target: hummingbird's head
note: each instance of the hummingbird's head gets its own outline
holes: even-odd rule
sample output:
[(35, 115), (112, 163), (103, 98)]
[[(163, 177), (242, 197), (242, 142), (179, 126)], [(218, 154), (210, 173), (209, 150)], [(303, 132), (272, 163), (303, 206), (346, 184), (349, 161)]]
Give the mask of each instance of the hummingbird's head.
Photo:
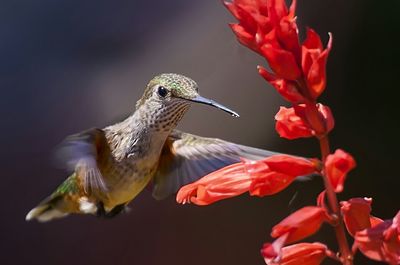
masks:
[(233, 116), (238, 117), (239, 115), (235, 112), (220, 104), (219, 104), (212, 100), (201, 97), (198, 92), (198, 85), (191, 79), (182, 75), (169, 73), (170, 74), (162, 74), (155, 77), (150, 81), (141, 99), (137, 102), (136, 107), (137, 110), (144, 110), (137, 113), (142, 113), (143, 120), (147, 121), (150, 129), (151, 128), (158, 131), (168, 132), (176, 126), (188, 109), (193, 101), (194, 102), (210, 105), (225, 111), (229, 113)]
[(183, 75), (171, 73), (165, 73), (167, 74), (162, 74), (155, 77), (150, 81), (141, 99), (136, 103), (136, 109), (143, 105), (148, 105), (153, 111), (158, 113), (162, 112), (167, 113), (175, 112), (184, 113), (188, 108), (192, 102), (210, 105), (227, 112), (233, 116), (240, 117), (237, 113), (222, 105), (212, 100), (200, 96), (198, 92), (198, 87), (195, 81)]

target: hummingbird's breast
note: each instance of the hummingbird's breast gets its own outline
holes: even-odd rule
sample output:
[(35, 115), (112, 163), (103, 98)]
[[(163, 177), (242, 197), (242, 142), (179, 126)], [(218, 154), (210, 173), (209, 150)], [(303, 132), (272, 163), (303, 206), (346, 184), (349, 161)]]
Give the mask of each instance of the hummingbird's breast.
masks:
[(154, 106), (149, 102), (140, 106), (131, 117), (120, 123), (104, 129), (111, 151), (110, 157), (104, 168), (102, 173), (110, 191), (102, 198), (106, 210), (111, 209), (117, 205), (129, 202), (140, 193), (156, 173), (162, 149), (169, 134), (175, 127), (189, 107), (187, 101), (181, 100), (177, 100), (162, 106), (158, 105)]

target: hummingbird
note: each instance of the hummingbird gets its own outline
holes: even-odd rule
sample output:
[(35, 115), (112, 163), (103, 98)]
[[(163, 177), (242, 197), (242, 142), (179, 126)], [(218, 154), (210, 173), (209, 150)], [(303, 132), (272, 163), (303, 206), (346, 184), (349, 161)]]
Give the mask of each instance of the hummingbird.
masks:
[(56, 154), (70, 172), (69, 177), (49, 196), (41, 202), (26, 215), (26, 220), (36, 219), (43, 222), (73, 214), (89, 214), (106, 217), (112, 217), (123, 211), (128, 203), (132, 201), (150, 182), (153, 198), (161, 200), (175, 193), (182, 186), (192, 182), (211, 172), (244, 159), (258, 160), (274, 154), (273, 152), (237, 144), (215, 138), (201, 137), (174, 129), (193, 103), (206, 104), (226, 112), (235, 117), (240, 117), (236, 112), (212, 100), (199, 96), (197, 82), (181, 74), (165, 73), (154, 77), (148, 84), (142, 97), (137, 101), (135, 110), (132, 115), (120, 122), (102, 129), (94, 128), (67, 137), (59, 146)]

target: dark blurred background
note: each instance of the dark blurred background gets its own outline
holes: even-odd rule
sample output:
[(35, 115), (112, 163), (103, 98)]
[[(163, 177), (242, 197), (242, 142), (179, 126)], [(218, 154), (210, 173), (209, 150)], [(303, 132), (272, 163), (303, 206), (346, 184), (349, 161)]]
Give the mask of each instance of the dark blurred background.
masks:
[[(245, 195), (204, 207), (177, 205), (174, 197), (157, 203), (146, 190), (131, 203), (131, 211), (112, 220), (104, 220), (89, 216), (74, 216), (44, 224), (24, 221), (26, 213), (53, 190), (67, 175), (54, 166), (51, 159), (54, 148), (66, 135), (94, 126), (102, 127), (123, 118), (132, 111), (147, 82), (153, 75), (164, 72), (177, 72), (190, 76), (198, 82), (201, 93), (233, 108), (241, 114), (241, 119), (234, 119), (222, 112), (202, 106), (194, 106), (179, 126), (183, 130), (200, 135), (217, 137), (243, 144), (306, 156), (318, 156), (318, 144), (312, 139), (289, 141), (279, 138), (274, 130), (273, 117), (281, 105), (287, 105), (257, 73), (256, 64), (267, 64), (249, 50), (239, 45), (227, 24), (235, 21), (218, 0), (189, 1), (185, 0), (153, 1), (143, 0), (117, 1), (35, 0), (17, 0), (0, 2), (0, 37), (1, 185), (0, 264), (144, 264), (193, 264), (264, 264), (259, 252), (263, 243), (269, 240), (270, 228), (289, 213), (304, 205), (314, 203), (316, 195), (323, 189), (319, 178), (306, 183), (297, 183), (275, 197), (251, 198)], [(303, 33), (305, 26), (312, 26), (327, 42), (327, 32), (334, 32), (334, 45), (328, 63), (328, 86), (321, 100), (332, 108), (337, 124), (331, 135), (332, 148), (343, 148), (355, 156), (358, 166), (350, 175), (340, 199), (361, 196), (373, 197), (373, 214), (382, 218), (392, 218), (399, 209), (399, 139), (398, 84), (400, 55), (397, 38), (400, 31), (398, 20), (399, 0), (379, 2), (371, 0), (309, 0), (299, 1), (297, 15)], [(320, 234), (310, 239), (327, 241), (335, 249), (335, 241), (330, 227), (324, 226)], [(375, 264), (358, 255), (358, 264)]]

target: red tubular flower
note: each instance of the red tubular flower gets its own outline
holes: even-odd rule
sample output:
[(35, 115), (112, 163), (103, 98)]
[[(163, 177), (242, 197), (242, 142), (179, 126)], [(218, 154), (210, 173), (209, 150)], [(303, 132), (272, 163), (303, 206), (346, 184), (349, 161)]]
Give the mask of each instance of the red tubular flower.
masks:
[(363, 254), (369, 258), (374, 260), (381, 261), (391, 264), (400, 264), (400, 210), (395, 217), (391, 220), (383, 221), (370, 228), (357, 232), (355, 236), (355, 245)]
[(286, 155), (274, 155), (263, 160), (255, 162), (251, 162), (246, 165), (247, 169), (251, 176), (252, 180), (249, 190), (250, 194), (256, 196), (260, 196), (260, 197), (274, 194), (279, 192), (288, 186), (299, 176), (303, 176), (311, 174), (317, 171), (318, 163), (314, 160)]
[(348, 201), (343, 201), (339, 204), (341, 204), (341, 211), (343, 215), (345, 225), (349, 233), (353, 236), (359, 231), (366, 229), (371, 227), (371, 215), (370, 217), (372, 198), (353, 198)]
[(177, 203), (193, 203), (199, 205), (207, 205), (223, 199), (236, 196), (248, 191), (251, 183), (250, 175), (244, 170), (246, 169), (243, 162), (233, 164), (211, 173), (195, 182), (182, 187), (178, 192), (176, 197)]
[(297, 264), (306, 265), (317, 265), (321, 263), (327, 255), (328, 248), (323, 244), (316, 242), (314, 243), (301, 243), (288, 246), (281, 249), (281, 253), (279, 254), (271, 252), (271, 243), (264, 244), (263, 248), (261, 249), (261, 253), (267, 265), (293, 265)]
[(298, 176), (308, 175), (317, 171), (318, 162), (315, 160), (309, 160), (304, 158), (285, 155), (275, 155), (259, 161), (244, 161), (230, 165), (219, 170), (211, 173), (195, 182), (182, 187), (178, 192), (176, 199), (178, 203), (193, 203), (199, 205), (207, 205), (223, 199), (239, 195), (247, 191), (252, 195), (259, 196), (264, 196), (274, 194), (286, 188)]
[(341, 192), (343, 189), (344, 182), (348, 172), (353, 169), (356, 165), (354, 158), (349, 154), (340, 149), (337, 149), (334, 154), (328, 155), (325, 162), (325, 169), (327, 176), (330, 180), (335, 192)]
[(322, 43), (319, 36), (316, 32), (311, 29), (307, 29), (307, 37), (302, 46), (302, 68), (305, 79), (310, 95), (314, 100), (324, 91), (326, 84), (326, 64), (328, 56), (332, 46), (332, 36), (333, 35), (329, 34), (329, 41), (326, 49), (323, 49)]
[(285, 244), (295, 242), (311, 235), (318, 231), (324, 221), (329, 221), (329, 218), (324, 208), (313, 206), (307, 206), (293, 213), (287, 217), (278, 224), (273, 227), (271, 234), (272, 237), (277, 238), (274, 242), (265, 244), (262, 250), (262, 254), (268, 265), (269, 264), (282, 264), (277, 262), (281, 261), (283, 254), (283, 247)]
[(324, 221), (329, 221), (329, 218), (324, 208), (315, 206), (307, 206), (298, 210), (287, 217), (278, 224), (273, 227), (271, 234), (271, 236), (275, 238), (287, 235), (285, 243), (291, 243), (300, 240), (309, 236), (317, 232)]
[(308, 108), (310, 108), (310, 105), (303, 104), (299, 104), (294, 107), (290, 108), (281, 107), (275, 117), (276, 123), (276, 129), (279, 135), (284, 138), (290, 139), (305, 138), (309, 137), (316, 136), (320, 137), (332, 130), (334, 126), (334, 121), (330, 108), (321, 104), (317, 104), (318, 112), (317, 120), (311, 118), (309, 114)]

